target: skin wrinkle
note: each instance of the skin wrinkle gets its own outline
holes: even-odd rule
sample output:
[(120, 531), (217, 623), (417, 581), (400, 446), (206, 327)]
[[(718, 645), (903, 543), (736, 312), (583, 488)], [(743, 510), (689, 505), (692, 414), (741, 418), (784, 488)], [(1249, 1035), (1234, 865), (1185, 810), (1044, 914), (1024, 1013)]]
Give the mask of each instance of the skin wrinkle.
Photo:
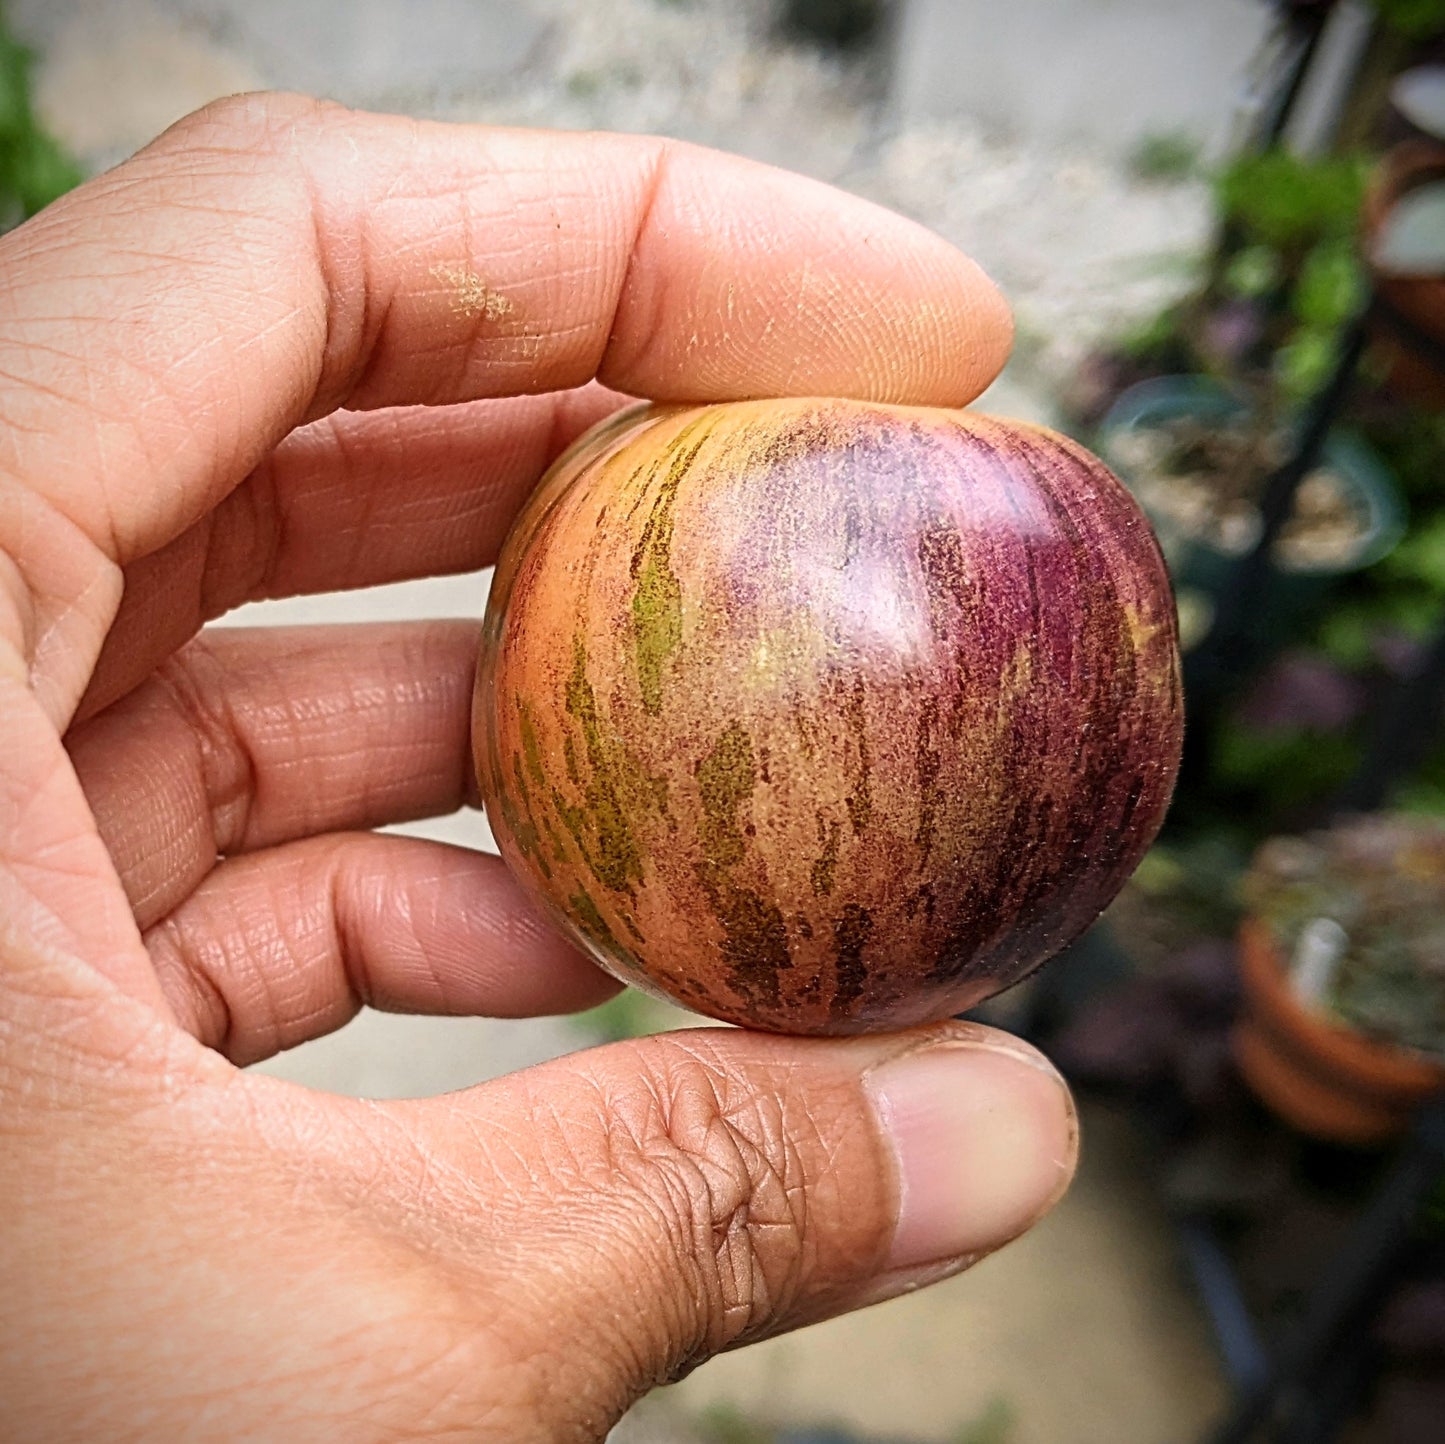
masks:
[[(346, 217), (350, 224), (339, 227), (335, 234), (351, 235), (359, 230), (362, 240), (359, 249), (364, 276), (363, 297), (367, 308), (357, 346), (358, 360), (353, 362), (351, 377), (343, 389), (348, 404), (361, 409), (373, 403), (367, 399), (382, 366), (392, 362), (391, 321), (396, 292), (380, 288), (367, 268), (368, 259), (378, 251), (377, 217), (383, 208), (371, 208)], [(498, 334), (496, 318), (453, 316), (451, 325), (435, 340), (438, 353), (457, 355), (454, 380), (458, 387), (471, 368), (471, 357)], [(460, 190), (451, 195), (459, 211), (458, 224), (463, 240), (462, 255), (484, 254), (488, 247), (478, 244), (472, 231), (473, 213), (470, 191)], [(505, 172), (494, 166), (489, 176), (493, 184), (506, 188), (510, 181)], [(421, 148), (419, 127), (411, 126), (412, 150)], [(497, 208), (505, 215), (526, 214), (521, 206)], [(371, 316), (374, 291), (382, 302), (379, 315)], [(396, 174), (417, 173), (417, 166), (402, 164)], [(334, 305), (336, 295), (334, 284), (331, 293)], [(423, 255), (429, 248), (418, 246)]]
[[(371, 250), (366, 215), (349, 214), (352, 228), (339, 232), (349, 239), (359, 227), (360, 237), (350, 275), (338, 265), (344, 249), (336, 244), (327, 198), (329, 194), (309, 168), (302, 166), (314, 229), (315, 261), (323, 292), (320, 305), (325, 330), (317, 369), (311, 383), (312, 399), (305, 418), (308, 422), (362, 394), (390, 318), (393, 293), (373, 294), (377, 281), (367, 265)], [(349, 327), (344, 297), (360, 295), (360, 314)], [(327, 383), (331, 373), (339, 373), (337, 381)]]
[[(176, 943), (182, 968), (205, 976), (225, 1000), (224, 1027), (213, 1044), (234, 1061), (260, 1059), (280, 1050), (289, 1032), (306, 1021), (306, 1013), (280, 1003), (270, 979), (313, 977), (312, 958), (299, 954), (285, 931), (268, 931), (259, 939), (242, 919), (233, 917), (230, 929), (210, 928), (192, 937), (184, 928), (174, 927), (169, 936)], [(335, 1027), (359, 1006), (352, 970), (343, 965), (340, 970), (346, 992), (328, 1004), (313, 1005), (311, 1021), (326, 1015)], [(345, 952), (345, 921), (337, 899), (335, 870), (327, 873), (321, 887), (339, 934), (341, 952)], [(254, 967), (253, 959), (263, 956), (268, 947), (274, 955), (270, 966)], [(319, 964), (324, 968), (335, 960), (324, 953)], [(228, 981), (224, 990), (219, 982), (222, 977)], [(302, 890), (308, 896), (314, 886)]]
[[(223, 632), (229, 643), (218, 652), (191, 648), (169, 667), (171, 684), (164, 695), (189, 724), (201, 708), (209, 766), (201, 770), (209, 799), (224, 814), (216, 829), (215, 848), (224, 854), (275, 837), (275, 826), (261, 821), (279, 807), (285, 816), (324, 783), (326, 816), (372, 817), (368, 799), (395, 797), (400, 783), (437, 810), (454, 810), (464, 795), (466, 714), (471, 690), (475, 627), (459, 624), (364, 626), (352, 634), (360, 648), (373, 636), (384, 652), (371, 658), (375, 679), (345, 669), (347, 647), (318, 645), (279, 654), (274, 672), (257, 664), (265, 637)], [(239, 826), (225, 810), (241, 787), (250, 790), (250, 816)], [(377, 770), (366, 758), (390, 750), (410, 765)], [(305, 675), (314, 691), (310, 697), (295, 690), (296, 678)], [(430, 777), (446, 783), (441, 787), (424, 785)], [(247, 767), (234, 760), (239, 749)]]
[[(110, 995), (95, 992), (96, 975), (78, 966), (72, 954), (35, 940), (22, 948), (11, 948), (11, 932), (0, 923), (0, 939), (6, 946), (5, 994), (12, 1007), (0, 1015), (0, 1037), (8, 1043), (0, 1060), (0, 1084), (13, 1098), (23, 1091), (38, 1109), (30, 1129), (20, 1127), (24, 1114), (14, 1109), (0, 1110), (0, 1136), (13, 1141), (29, 1137), (53, 1160), (57, 1122), (81, 1112), (90, 1118), (109, 1119), (118, 1109), (130, 1115), (151, 1105), (152, 1090), (134, 1086), (126, 1063), (136, 1064), (139, 1072), (163, 1070), (170, 1052), (161, 1036), (165, 1026), (151, 1013), (116, 1016)], [(27, 1058), (28, 1032), (16, 1002), (42, 1006), (62, 1000), (72, 1009), (68, 1026), (53, 1025), (43, 1057)], [(93, 1075), (115, 1083), (117, 1096), (79, 1100), (74, 1097), (74, 1078)], [(169, 1105), (178, 1090), (171, 1088), (159, 1106)]]
[[(347, 1431), (347, 1438), (378, 1438), (391, 1397), (401, 1399), (418, 1358), (443, 1358), (457, 1340), (470, 1343), (475, 1368), (490, 1364), (475, 1333), (464, 1326), (465, 1312), (460, 1306), (436, 1308), (443, 1300), (433, 1298), (434, 1312), (424, 1319), (407, 1319), (406, 1295), (434, 1282), (430, 1269), (420, 1260), (411, 1267), (416, 1283), (406, 1280), (406, 1293), (392, 1286), (367, 1307), (363, 1316), (338, 1327), (324, 1354), (309, 1362), (291, 1361), (279, 1377), (280, 1389), (268, 1404), (266, 1437), (273, 1436), (276, 1424), (290, 1438), (306, 1418), (350, 1415), (355, 1395), (346, 1375), (355, 1369), (364, 1374), (374, 1353), (376, 1328), (390, 1318), (411, 1326), (409, 1346), (398, 1354), (394, 1389), (379, 1391), (371, 1409), (363, 1412), (372, 1428), (364, 1433)], [(219, 1427), (222, 1420), (233, 1418), (252, 1387), (248, 1371), (243, 1371), (230, 1387), (219, 1390), (202, 1384), (183, 1386), (168, 1399), (175, 1430), (196, 1428), (209, 1418)], [(128, 1410), (113, 1397), (106, 1401), (117, 1416), (159, 1418), (151, 1409)], [(166, 1259), (155, 1260), (157, 1276), (164, 1276)], [(143, 1340), (151, 1337), (151, 1328), (141, 1328), (136, 1335)], [(329, 1407), (333, 1394), (342, 1401), (335, 1410)]]
[[(74, 538), (79, 549), (62, 564), (66, 569), (89, 562), (93, 568), (90, 579), (72, 594), (62, 589), (48, 596), (43, 586), (27, 586), (28, 677), (49, 719), (59, 718), (63, 710), (66, 691), (78, 689), (71, 679), (85, 667), (85, 656), (92, 641), (98, 649), (105, 624), (116, 615), (123, 593), (123, 578), (119, 568), (102, 556), (87, 537)], [(74, 529), (65, 523), (66, 540), (71, 541)]]
[[(786, 1205), (789, 1181), (805, 1175), (779, 1112), (769, 1116), (767, 1099), (748, 1099), (730, 1108), (718, 1088), (727, 1084), (697, 1058), (683, 1057), (666, 1074), (666, 1089), (651, 1087), (646, 1093), (647, 1106), (639, 1114), (636, 1094), (606, 1096), (601, 1104), (606, 1116), (626, 1126), (627, 1151), (611, 1145), (609, 1172), (615, 1177), (638, 1178), (642, 1190), (653, 1190), (658, 1177), (667, 1179), (668, 1235), (676, 1241), (675, 1270), (692, 1278), (693, 1341), (680, 1363), (683, 1368), (697, 1354), (731, 1346), (796, 1291), (801, 1271), (791, 1263), (779, 1278), (767, 1259), (796, 1257), (800, 1214)], [(712, 1274), (697, 1271), (700, 1259), (712, 1259)]]
[(201, 535), (202, 578), (215, 577), (211, 591), (203, 583), (199, 590), (199, 610), (187, 628), (192, 635), (205, 622), (219, 616), (246, 598), (268, 596), (281, 558), (285, 556), (289, 539), (287, 509), (280, 504), (274, 459), (258, 467), (212, 514)]
[[(591, 1006), (614, 990), (538, 920), (520, 929), (503, 901), (512, 888), (495, 860), (418, 839), (386, 839), (358, 834), (298, 843), (228, 862), (147, 938), (168, 991), (180, 993), (176, 1006), (189, 1017), (187, 973), (204, 975), (203, 992), (217, 994), (225, 1003), (226, 1027), (204, 1013), (197, 1025), (203, 1040), (239, 1062), (251, 1062), (295, 1041), (340, 1027), (362, 1002), (389, 1009), (449, 1013), (484, 1011), (527, 1012), (529, 999), (551, 983), (554, 1010)], [(469, 961), (474, 956), (495, 959), (479, 969)], [(436, 970), (447, 964), (446, 981)]]
[[(193, 736), (198, 767), (210, 815), (214, 853), (224, 855), (243, 843), (248, 832), (260, 776), (256, 757), (231, 708), (229, 691), (224, 685), (224, 671), (221, 661), (200, 638), (189, 651), (185, 665), (170, 664), (157, 671), (156, 680), (163, 694), (187, 723)], [(202, 685), (198, 673), (208, 667), (216, 684), (213, 688)]]
[[(368, 951), (358, 935), (362, 923), (374, 921), (366, 915), (381, 913), (375, 893), (377, 882), (358, 869), (337, 867), (332, 872), (332, 911), (337, 920), (338, 962), (345, 971), (352, 990), (360, 1001), (372, 1007), (386, 1007), (387, 991), (378, 984), (368, 964)], [(408, 993), (415, 997), (431, 999), (429, 1011), (441, 1013), (450, 1011), (453, 1000), (430, 962), (417, 930), (413, 908), (415, 898), (420, 894), (420, 884), (413, 884), (413, 889), (393, 900), (385, 918), (386, 927), (403, 929), (409, 941), (413, 964), (408, 982)], [(341, 902), (341, 893), (351, 894), (348, 902)], [(408, 951), (404, 944), (400, 951), (403, 956)], [(425, 989), (416, 985), (423, 980)]]
[[(667, 178), (675, 143), (659, 141), (642, 184), (641, 197), (634, 207), (634, 219), (626, 246), (623, 250), (624, 264), (610, 298), (610, 323), (599, 331), (599, 346), (590, 373), (605, 385), (628, 389), (624, 377), (646, 369), (645, 363), (663, 333), (665, 312), (660, 306), (661, 296), (655, 296), (653, 308), (646, 316), (639, 318), (633, 305), (634, 281), (642, 239), (651, 232), (657, 206)], [(621, 357), (623, 342), (619, 326), (620, 315), (624, 306), (628, 309), (630, 328), (627, 346)]]
[[(149, 749), (119, 752), (116, 766), (97, 776), (95, 747), (113, 735), (114, 721), (105, 720), (82, 732), (73, 746), (78, 764), (104, 814), (115, 820), (105, 831), (138, 906), (153, 920), (156, 907), (135, 869), (152, 867), (151, 799), (166, 800), (174, 818), (206, 817), (208, 782), (221, 817), (191, 843), (196, 882), (212, 864), (216, 853), (275, 841), (307, 825), (365, 825), (409, 813), (451, 811), (465, 799), (470, 781), (465, 738), (475, 652), (475, 626), (457, 623), (413, 628), (409, 623), (344, 631), (350, 642), (277, 653), (275, 673), (250, 663), (258, 646), (284, 644), (288, 634), (218, 633), (219, 654), (206, 660), (201, 675), (220, 675), (232, 695), (224, 706), (212, 707), (242, 732), (252, 777), (231, 761), (232, 744), (211, 739), (210, 753), (227, 759), (206, 767), (197, 759), (195, 790), (186, 784), (189, 726), (155, 760)], [(351, 647), (382, 673), (373, 689), (364, 685), (365, 674), (344, 668)], [(157, 723), (154, 687), (125, 705), (137, 717)], [(236, 816), (235, 788), (252, 786), (252, 804), (243, 828)], [(311, 706), (300, 679), (313, 688), (333, 688), (322, 706)], [(379, 770), (375, 760), (390, 753), (396, 764)], [(184, 657), (170, 667), (187, 667)]]
[(224, 992), (209, 969), (187, 958), (188, 945), (180, 924), (174, 917), (166, 917), (145, 933), (145, 943), (162, 985), (182, 1026), (201, 1040), (225, 1040), (231, 1033), (230, 1009)]
[[(29, 854), (0, 851), (0, 860), (8, 864), (0, 874), (0, 901), (7, 903), (0, 913), (14, 909), (13, 916), (24, 917), (24, 909), (3, 895), (11, 889), (36, 910), (35, 926), (42, 941), (53, 947), (71, 939), (71, 929), (63, 922), (48, 899), (53, 890), (43, 884), (46, 879), (59, 878), (88, 883), (95, 856), (82, 822), (53, 805), (54, 794), (65, 791), (66, 781), (64, 755), (58, 749), (41, 763), (46, 770), (29, 780), (32, 786), (22, 792), (18, 780), (0, 763), (0, 803), (5, 804), (6, 830), (31, 837)], [(103, 895), (98, 902), (105, 914), (119, 914), (124, 902)], [(52, 855), (64, 851), (63, 863)], [(91, 899), (88, 906), (95, 909), (97, 900)], [(54, 859), (42, 867), (45, 858)], [(56, 831), (57, 820), (63, 829)]]
[(283, 1045), (283, 1018), (289, 1018), (289, 1010), (283, 1010), (278, 1001), (279, 982), (297, 975), (297, 960), (283, 933), (267, 928), (268, 919), (253, 927), (229, 908), (233, 921), (229, 930), (217, 929), (212, 938), (203, 938), (202, 947), (213, 945), (211, 954), (233, 980), (233, 1000), (227, 1007), (227, 1030), (219, 1042), (219, 1051), (233, 1061), (246, 1057), (249, 1050), (240, 1050), (240, 1043), (254, 1039), (261, 1056), (270, 1056)]
[[(295, 584), (289, 580), (288, 557), (292, 544), (290, 537), (290, 506), (275, 509), (276, 522), (273, 528), (273, 559), (264, 563), (272, 576), (264, 585), (252, 585), (249, 596), (285, 596), (297, 590), (315, 590), (298, 579)], [(231, 494), (220, 509), (228, 513), (233, 505), (244, 516), (247, 512), (246, 501), (252, 489), (269, 490), (281, 497), (289, 497), (299, 489), (286, 471), (288, 451), (295, 451), (298, 439), (306, 436), (302, 433), (282, 447), (271, 463), (262, 465), (252, 479), (236, 490), (248, 496)], [(238, 568), (223, 555), (215, 555), (213, 550), (207, 561), (192, 563), (210, 568), (209, 574), (218, 574), (217, 591), (205, 604), (203, 620), (216, 616), (233, 604), (247, 599), (247, 588), (224, 579)], [(572, 436), (559, 431), (566, 418), (570, 418), (578, 409), (573, 397), (563, 396), (550, 405), (553, 440), (542, 445), (540, 458), (530, 461), (529, 469), (539, 468), (548, 453), (558, 451)], [(180, 538), (159, 556), (165, 556), (166, 575), (175, 575), (174, 561), (196, 553), (186, 548), (185, 538)], [(487, 488), (484, 493), (482, 510), (490, 509), (494, 516), (500, 511), (510, 494), (508, 490)], [(213, 535), (224, 540), (220, 543), (212, 542), (212, 547), (219, 545), (237, 545), (236, 538), (244, 533), (230, 525), (215, 525)], [(490, 559), (486, 554), (473, 554), (461, 559), (460, 563), (441, 569), (432, 564), (432, 570), (467, 570)], [(598, 409), (598, 398), (591, 393), (584, 393), (592, 412)], [(174, 634), (177, 630), (171, 613), (160, 619)], [(257, 496), (253, 511), (263, 516), (267, 505)], [(390, 580), (397, 574), (405, 575), (406, 571), (393, 568), (378, 580)], [(342, 431), (341, 418), (332, 418), (323, 425)], [(194, 632), (195, 623), (189, 623), (180, 629), (183, 636)], [(305, 442), (305, 451), (315, 452), (315, 437)], [(266, 522), (256, 522), (260, 535), (266, 535)], [(420, 409), (406, 409), (407, 419), (412, 419)], [(355, 413), (351, 413), (351, 432), (357, 429)], [(400, 429), (400, 416), (391, 424)], [(526, 440), (524, 434), (516, 444)], [(480, 403), (487, 407), (495, 403)], [(87, 711), (95, 710), (92, 703)], [(590, 419), (585, 411), (581, 416)], [(575, 428), (575, 421), (567, 424)]]

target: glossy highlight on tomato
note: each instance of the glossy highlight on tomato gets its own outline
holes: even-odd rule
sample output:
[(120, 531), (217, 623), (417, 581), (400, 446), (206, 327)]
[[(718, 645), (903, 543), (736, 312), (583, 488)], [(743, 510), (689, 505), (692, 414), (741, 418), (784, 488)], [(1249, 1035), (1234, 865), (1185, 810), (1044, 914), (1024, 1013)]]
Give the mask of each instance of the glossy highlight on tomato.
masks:
[(1176, 621), (1167, 575), (1149, 526), (1119, 481), (1080, 445), (1042, 428), (968, 413), (825, 398), (635, 409), (601, 424), (557, 463), (518, 520), (494, 576), (475, 710), (476, 759), (483, 795), (504, 859), (568, 932), (614, 975), (712, 1017), (763, 1030), (839, 1035), (901, 1028), (954, 1015), (1022, 977), (1077, 936), (1112, 899), (1158, 831), (1178, 770), (1182, 717)]

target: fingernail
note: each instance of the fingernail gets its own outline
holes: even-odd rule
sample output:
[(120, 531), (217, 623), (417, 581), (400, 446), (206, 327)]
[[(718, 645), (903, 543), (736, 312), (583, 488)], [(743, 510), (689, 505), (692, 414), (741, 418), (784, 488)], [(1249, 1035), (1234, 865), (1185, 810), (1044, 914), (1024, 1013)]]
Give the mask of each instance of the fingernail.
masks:
[(908, 1268), (989, 1252), (1021, 1234), (1059, 1198), (1072, 1175), (1076, 1151), (1076, 1120), (1066, 1085), (1041, 1057), (1020, 1045), (990, 1040), (985, 1043), (954, 1041), (892, 1059), (876, 1068), (865, 1080), (898, 1166), (899, 1212), (888, 1268)]

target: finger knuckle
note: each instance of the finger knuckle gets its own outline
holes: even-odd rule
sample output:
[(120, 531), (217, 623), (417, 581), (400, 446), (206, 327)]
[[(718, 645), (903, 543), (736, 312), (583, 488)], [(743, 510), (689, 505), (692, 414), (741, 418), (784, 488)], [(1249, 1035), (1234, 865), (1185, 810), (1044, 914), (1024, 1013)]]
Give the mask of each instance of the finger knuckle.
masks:
[(181, 722), (194, 747), (193, 767), (198, 787), (209, 809), (215, 850), (224, 854), (243, 844), (249, 831), (252, 803), (257, 793), (258, 766), (242, 728), (237, 722), (230, 691), (224, 683), (225, 663), (214, 651), (205, 632), (158, 669), (154, 682), (160, 696)]
[(617, 1125), (609, 1132), (611, 1164), (641, 1208), (648, 1235), (667, 1240), (665, 1264), (678, 1284), (680, 1368), (759, 1333), (790, 1311), (812, 1269), (815, 1240), (810, 1224), (805, 1158), (821, 1149), (810, 1115), (800, 1110), (795, 1117), (779, 1097), (755, 1094), (702, 1058), (676, 1051), (666, 1054), (630, 1107), (611, 1109)]
[(297, 128), (319, 125), (328, 113), (340, 111), (342, 107), (304, 95), (278, 91), (253, 91), (228, 95), (211, 101), (177, 123), (170, 134), (184, 143), (238, 151), (274, 148), (278, 139), (292, 134)]

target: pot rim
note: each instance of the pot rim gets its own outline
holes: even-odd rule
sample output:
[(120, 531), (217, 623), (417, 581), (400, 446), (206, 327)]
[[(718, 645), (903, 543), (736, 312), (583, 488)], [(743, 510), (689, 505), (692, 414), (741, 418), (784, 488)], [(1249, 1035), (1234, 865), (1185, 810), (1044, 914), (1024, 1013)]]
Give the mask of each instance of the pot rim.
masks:
[[(1445, 143), (1422, 139), (1411, 139), (1399, 143), (1384, 153), (1377, 162), (1366, 189), (1361, 212), (1364, 233), (1367, 239), (1376, 234), (1388, 214), (1404, 195), (1430, 181), (1445, 178)], [(1386, 277), (1391, 283), (1436, 284), (1445, 278), (1408, 277)], [(1378, 275), (1371, 256), (1370, 247), (1365, 245), (1363, 259), (1371, 272)]]

